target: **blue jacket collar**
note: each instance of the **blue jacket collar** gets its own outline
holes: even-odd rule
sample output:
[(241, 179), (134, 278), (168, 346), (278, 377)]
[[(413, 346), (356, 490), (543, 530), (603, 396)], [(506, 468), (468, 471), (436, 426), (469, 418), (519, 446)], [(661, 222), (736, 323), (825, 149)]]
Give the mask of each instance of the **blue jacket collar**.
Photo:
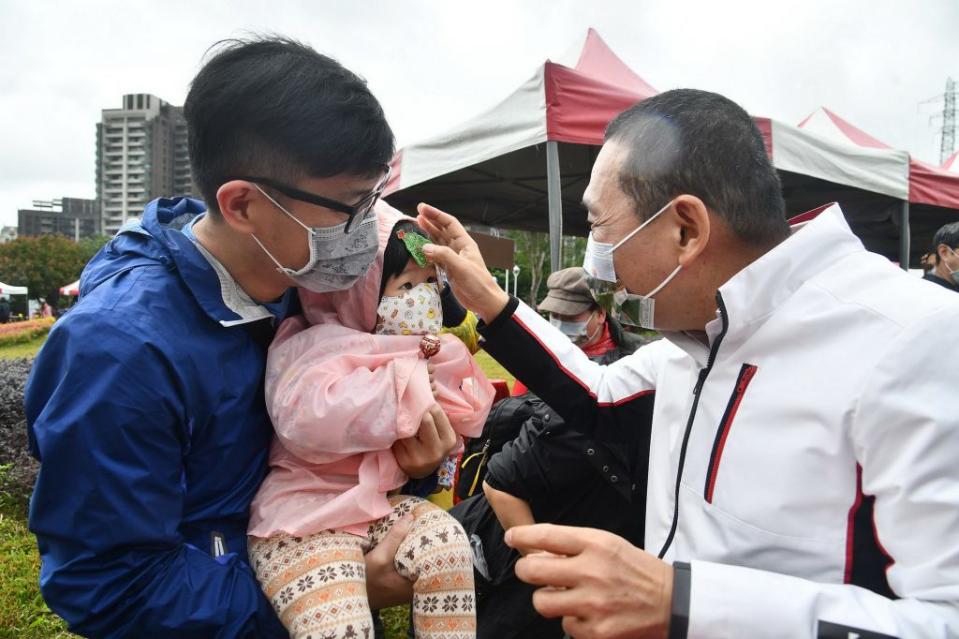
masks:
[(162, 245), (186, 285), (209, 317), (225, 326), (229, 326), (257, 321), (270, 315), (282, 319), (285, 315), (292, 295), (288, 292), (279, 302), (262, 306), (268, 313), (239, 313), (224, 300), (224, 291), (232, 287), (236, 289), (236, 284), (224, 269), (217, 270), (192, 239), (184, 229), (199, 216), (206, 212), (206, 207), (201, 201), (185, 197), (175, 198), (161, 198), (148, 203), (141, 221), (124, 227), (119, 233), (145, 233)]

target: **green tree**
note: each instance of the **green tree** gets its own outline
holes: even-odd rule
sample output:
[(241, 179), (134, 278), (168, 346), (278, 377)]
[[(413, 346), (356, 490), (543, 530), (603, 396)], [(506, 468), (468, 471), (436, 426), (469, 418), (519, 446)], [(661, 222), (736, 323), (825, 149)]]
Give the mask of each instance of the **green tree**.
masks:
[[(545, 283), (550, 273), (550, 256), (549, 237), (547, 233), (524, 231), (509, 231), (505, 234), (515, 242), (514, 262), (521, 268), (517, 287), (521, 297), (533, 308), (545, 297), (546, 291)], [(582, 265), (586, 242), (585, 238), (565, 235), (562, 239), (562, 268)], [(499, 278), (504, 279), (500, 273)], [(511, 290), (513, 285), (511, 280)]]
[(49, 304), (56, 308), (59, 301), (59, 288), (78, 279), (84, 266), (109, 238), (103, 237), (88, 238), (75, 242), (63, 236), (50, 235), (38, 237), (24, 237), (0, 245), (0, 281), (11, 285), (28, 286), (30, 299), (46, 299)]

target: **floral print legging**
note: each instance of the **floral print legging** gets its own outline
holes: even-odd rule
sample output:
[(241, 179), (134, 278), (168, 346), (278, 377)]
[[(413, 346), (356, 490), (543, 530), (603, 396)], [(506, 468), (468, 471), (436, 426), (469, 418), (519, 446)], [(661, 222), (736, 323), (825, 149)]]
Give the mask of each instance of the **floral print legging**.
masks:
[(414, 518), (413, 527), (400, 546), (394, 564), (399, 574), (414, 581), (412, 611), (415, 637), (425, 639), (473, 639), (475, 635), (475, 599), (471, 550), (463, 529), (449, 514), (431, 503), (415, 497), (397, 496), (389, 498), (394, 511), (369, 526), (368, 538), (342, 532), (328, 531), (302, 537), (280, 534), (266, 539), (251, 537), (249, 543), (250, 560), (260, 584), (293, 639), (373, 639), (373, 624), (366, 592), (364, 553), (375, 547), (399, 518), (412, 512)]

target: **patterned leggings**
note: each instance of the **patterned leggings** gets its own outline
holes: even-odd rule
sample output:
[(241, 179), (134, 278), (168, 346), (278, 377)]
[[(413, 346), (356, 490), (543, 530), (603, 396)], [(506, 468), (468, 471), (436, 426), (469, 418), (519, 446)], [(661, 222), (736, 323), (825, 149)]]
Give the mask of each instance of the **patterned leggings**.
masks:
[(366, 592), (364, 553), (375, 547), (400, 517), (412, 513), (415, 519), (412, 529), (400, 546), (393, 564), (399, 574), (414, 581), (412, 607), (415, 636), (419, 639), (473, 639), (475, 635), (475, 600), (471, 549), (463, 529), (448, 513), (419, 498), (398, 495), (390, 498), (393, 512), (370, 525), (368, 539), (342, 532), (326, 531), (302, 538), (281, 534), (266, 539), (249, 537), (250, 562), (263, 589), (293, 639), (373, 639), (372, 619)]

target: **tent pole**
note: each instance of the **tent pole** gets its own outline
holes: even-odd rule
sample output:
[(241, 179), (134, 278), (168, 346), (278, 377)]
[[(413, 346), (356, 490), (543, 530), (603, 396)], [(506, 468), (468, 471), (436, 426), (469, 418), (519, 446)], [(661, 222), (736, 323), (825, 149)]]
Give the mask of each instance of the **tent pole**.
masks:
[(905, 270), (909, 270), (910, 256), (910, 248), (911, 234), (910, 229), (909, 200), (904, 200), (901, 207), (900, 216), (900, 267)]
[(554, 141), (546, 141), (546, 148), (549, 225), (550, 259), (550, 268), (553, 273), (560, 269), (562, 262), (562, 214), (561, 181), (558, 148), (558, 143)]

